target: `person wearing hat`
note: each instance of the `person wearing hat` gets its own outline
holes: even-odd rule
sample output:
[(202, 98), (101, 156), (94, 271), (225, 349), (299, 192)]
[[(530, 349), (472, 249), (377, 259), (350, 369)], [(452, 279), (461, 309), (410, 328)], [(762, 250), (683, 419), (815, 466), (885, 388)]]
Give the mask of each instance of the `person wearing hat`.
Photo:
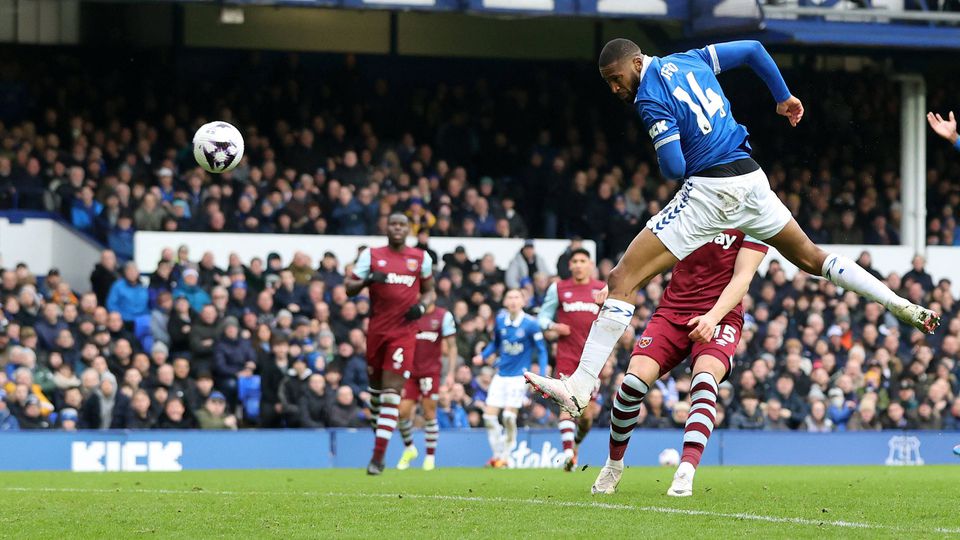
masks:
[(238, 428), (237, 419), (234, 415), (227, 414), (227, 403), (226, 396), (219, 391), (213, 391), (205, 402), (202, 408), (196, 411), (195, 415), (200, 429), (209, 430), (235, 430)]
[(444, 264), (444, 272), (449, 272), (450, 269), (457, 268), (464, 276), (468, 273), (473, 263), (468, 257), (464, 245), (458, 245), (452, 254), (446, 254), (442, 257)]
[(243, 338), (240, 334), (240, 323), (234, 316), (229, 316), (224, 319), (222, 326), (222, 332), (214, 347), (214, 370), (217, 382), (216, 386), (225, 392), (229, 398), (230, 403), (236, 403), (237, 381), (238, 377), (252, 376), (256, 368), (256, 354), (249, 340)]
[(181, 297), (187, 298), (192, 309), (197, 312), (201, 311), (204, 306), (211, 303), (212, 299), (206, 291), (199, 286), (199, 272), (192, 267), (188, 267), (182, 272), (181, 281), (173, 291), (173, 295), (174, 299)]
[(106, 302), (106, 308), (112, 312), (119, 312), (124, 322), (132, 327), (134, 321), (139, 317), (149, 315), (149, 305), (148, 290), (139, 282), (140, 274), (136, 264), (132, 261), (125, 264), (123, 270), (123, 278), (116, 281), (111, 287)]
[(545, 261), (535, 252), (534, 239), (525, 240), (521, 249), (511, 262), (506, 272), (505, 279), (507, 287), (511, 289), (521, 287), (521, 280), (526, 277), (530, 278), (539, 272), (546, 272), (547, 267)]
[(64, 431), (76, 431), (78, 428), (79, 415), (76, 409), (67, 407), (61, 410), (58, 415), (57, 422), (57, 427)]
[(41, 429), (46, 429), (50, 427), (49, 422), (46, 421), (41, 414), (40, 401), (38, 397), (31, 394), (27, 398), (18, 420), (20, 429), (24, 430)]

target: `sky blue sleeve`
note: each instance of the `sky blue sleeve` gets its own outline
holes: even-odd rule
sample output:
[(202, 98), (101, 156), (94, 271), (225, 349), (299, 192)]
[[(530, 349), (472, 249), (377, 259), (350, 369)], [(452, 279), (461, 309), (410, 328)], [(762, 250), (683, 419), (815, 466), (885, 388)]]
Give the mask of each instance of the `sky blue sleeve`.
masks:
[(456, 334), (456, 326), (455, 321), (453, 316), (450, 312), (446, 312), (443, 317), (442, 324), (441, 332), (443, 337), (447, 337)]
[(371, 258), (370, 249), (368, 248), (361, 252), (353, 268), (353, 274), (358, 278), (365, 280), (370, 275), (371, 265)]
[(433, 265), (432, 259), (425, 250), (423, 253), (423, 260), (421, 270), (421, 278), (428, 278), (432, 277)]
[(779, 103), (789, 98), (791, 94), (777, 65), (760, 42), (749, 40), (742, 40), (706, 46), (705, 53), (710, 56), (712, 66), (715, 73), (719, 73), (746, 64), (764, 81), (777, 103)]
[(658, 161), (662, 175), (667, 179), (673, 180), (678, 179), (683, 179), (686, 174), (686, 165), (679, 139), (665, 143), (656, 149)]
[(535, 321), (531, 317), (530, 331), (533, 332), (532, 338), (537, 348), (538, 354), (538, 361), (540, 369), (540, 374), (545, 376), (549, 358), (546, 345), (546, 342), (543, 335)]
[(553, 283), (548, 287), (538, 315), (538, 321), (540, 328), (545, 330), (549, 328), (554, 321), (559, 304), (557, 288), (557, 284)]

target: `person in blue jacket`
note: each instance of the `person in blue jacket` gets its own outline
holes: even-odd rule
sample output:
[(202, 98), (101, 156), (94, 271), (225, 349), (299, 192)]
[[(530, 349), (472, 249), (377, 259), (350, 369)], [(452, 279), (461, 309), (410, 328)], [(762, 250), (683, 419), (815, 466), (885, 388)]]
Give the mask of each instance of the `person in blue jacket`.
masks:
[(181, 281), (173, 291), (173, 298), (186, 297), (194, 311), (200, 312), (204, 306), (212, 302), (210, 295), (198, 285), (199, 275), (197, 271), (193, 268), (188, 268), (183, 271)]
[(148, 298), (148, 289), (139, 281), (140, 275), (136, 263), (132, 261), (124, 264), (123, 279), (118, 280), (111, 286), (106, 303), (108, 311), (120, 313), (124, 323), (131, 323), (141, 316), (149, 315)]

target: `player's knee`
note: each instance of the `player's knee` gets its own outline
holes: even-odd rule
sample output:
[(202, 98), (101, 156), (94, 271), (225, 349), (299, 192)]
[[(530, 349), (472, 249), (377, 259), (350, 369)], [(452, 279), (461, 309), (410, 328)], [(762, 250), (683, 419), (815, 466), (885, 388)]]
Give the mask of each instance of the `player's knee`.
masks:
[(632, 279), (629, 272), (622, 264), (618, 264), (612, 269), (608, 275), (607, 282), (610, 294), (617, 296), (631, 294), (635, 287), (635, 284), (631, 283)]

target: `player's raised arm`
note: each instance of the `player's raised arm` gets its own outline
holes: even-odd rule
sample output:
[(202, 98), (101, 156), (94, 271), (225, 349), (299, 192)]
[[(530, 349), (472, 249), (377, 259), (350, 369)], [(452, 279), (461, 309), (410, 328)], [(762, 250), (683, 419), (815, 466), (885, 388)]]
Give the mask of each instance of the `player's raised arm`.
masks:
[(690, 339), (701, 343), (705, 343), (712, 339), (717, 323), (742, 301), (759, 266), (766, 254), (766, 247), (745, 241), (738, 253), (735, 263), (733, 276), (710, 311), (701, 316), (695, 317), (688, 322), (688, 326), (694, 327), (689, 334)]
[(960, 134), (957, 129), (957, 121), (953, 111), (949, 111), (948, 119), (944, 119), (939, 113), (928, 112), (927, 117), (928, 122), (933, 131), (953, 145), (958, 150), (960, 150)]
[(777, 113), (787, 117), (792, 126), (796, 126), (802, 118), (804, 111), (802, 102), (791, 94), (777, 65), (761, 43), (751, 40), (744, 40), (711, 45), (706, 48), (715, 73), (718, 73), (744, 65), (748, 66), (764, 81), (777, 103)]

